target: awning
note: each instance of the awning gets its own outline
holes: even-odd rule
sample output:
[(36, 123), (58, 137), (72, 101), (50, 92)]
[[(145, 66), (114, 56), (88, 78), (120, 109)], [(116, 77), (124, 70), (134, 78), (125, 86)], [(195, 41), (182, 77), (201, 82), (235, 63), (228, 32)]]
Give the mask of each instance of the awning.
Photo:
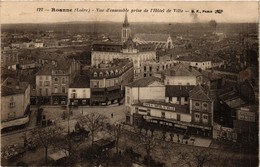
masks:
[(28, 121), (29, 123), (29, 116), (25, 116), (27, 117), (20, 118), (13, 120), (5, 122), (2, 122), (1, 125), (1, 129), (8, 128), (9, 127), (22, 125), (27, 123)]
[(105, 91), (105, 88), (91, 88), (91, 92), (101, 92)]
[(107, 91), (118, 90), (116, 89), (121, 89), (121, 86), (119, 85), (117, 86), (109, 87), (108, 86)]
[(69, 156), (69, 152), (66, 150), (61, 150), (57, 152), (49, 155), (50, 158), (55, 161), (59, 160), (67, 156), (68, 154)]

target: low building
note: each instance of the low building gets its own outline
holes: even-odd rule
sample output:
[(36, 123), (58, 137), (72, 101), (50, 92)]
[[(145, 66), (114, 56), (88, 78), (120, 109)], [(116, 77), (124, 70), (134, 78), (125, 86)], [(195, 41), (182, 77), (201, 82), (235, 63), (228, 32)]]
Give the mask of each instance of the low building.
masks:
[(134, 70), (132, 61), (131, 61), (127, 59), (113, 59), (113, 61), (109, 64), (101, 64), (100, 63), (99, 68), (92, 68), (91, 71), (90, 77), (91, 99), (91, 105), (109, 105), (115, 103), (119, 103), (122, 98), (124, 97), (125, 87), (127, 84), (133, 81), (133, 76)]
[(165, 97), (165, 87), (161, 79), (154, 77), (148, 77), (146, 78), (142, 78), (135, 81), (126, 86), (125, 100), (126, 112), (126, 123), (133, 124), (133, 115), (135, 112), (133, 105), (138, 103), (141, 101), (148, 101), (153, 100), (160, 101), (164, 101)]
[(141, 66), (141, 76), (144, 77), (157, 76), (157, 73), (159, 73), (164, 70), (168, 69), (174, 66), (174, 65), (173, 61), (156, 61), (150, 60), (152, 61), (147, 61), (142, 63)]
[(74, 82), (69, 86), (68, 93), (68, 104), (74, 106), (81, 106), (90, 105), (91, 92), (90, 87), (90, 80), (89, 76), (83, 75), (81, 75), (74, 78)]
[(194, 86), (202, 83), (203, 79), (202, 75), (199, 71), (192, 67), (181, 63), (179, 64), (178, 64), (169, 69), (162, 72), (162, 77), (164, 80), (165, 85), (188, 85), (186, 86), (192, 85)]
[[(16, 126), (24, 124), (28, 122), (28, 116), (26, 120), (24, 117), (30, 112), (30, 85), (26, 82), (19, 82), (18, 80), (8, 77), (2, 82), (1, 91), (1, 128), (7, 128), (11, 126)], [(21, 118), (21, 122), (17, 121), (13, 121), (13, 120), (17, 120)], [(12, 121), (11, 125), (7, 122)]]
[(76, 73), (78, 73), (80, 66), (77, 61), (73, 60), (69, 60), (61, 58), (57, 63), (45, 65), (36, 75), (36, 96), (38, 97), (38, 101), (42, 104), (51, 104), (60, 105), (58, 104), (66, 105), (68, 100), (67, 98), (69, 85), (72, 83)]
[(173, 103), (172, 104), (188, 105), (189, 101), (188, 102), (189, 96), (189, 92), (196, 86), (187, 86), (171, 85), (166, 85), (165, 102)]

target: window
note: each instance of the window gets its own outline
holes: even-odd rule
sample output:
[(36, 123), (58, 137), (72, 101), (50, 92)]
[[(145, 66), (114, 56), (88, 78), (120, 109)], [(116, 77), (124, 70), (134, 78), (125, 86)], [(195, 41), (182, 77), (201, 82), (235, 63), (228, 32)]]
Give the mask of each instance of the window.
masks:
[(48, 96), (48, 89), (46, 87), (46, 96)]
[(172, 101), (172, 97), (169, 97), (169, 101), (171, 102)]
[(152, 67), (150, 65), (150, 71), (152, 71)]
[(54, 89), (54, 93), (58, 93), (58, 88), (56, 86)]
[(147, 111), (147, 116), (151, 116), (151, 112), (149, 108)]
[(72, 93), (71, 96), (73, 99), (77, 98), (77, 94), (76, 93)]
[(203, 111), (207, 111), (208, 109), (208, 104), (207, 103), (203, 103)]
[(65, 78), (62, 78), (62, 83), (65, 83)]
[(180, 114), (177, 114), (177, 121), (180, 121)]
[(11, 97), (10, 100), (9, 107), (11, 108), (15, 107), (15, 103), (13, 99), (13, 97)]
[(130, 98), (131, 97), (127, 96), (127, 104), (130, 104)]
[(99, 74), (99, 77), (103, 77), (103, 73), (101, 71)]
[(72, 92), (76, 92), (75, 88), (73, 91), (72, 89)]
[(40, 81), (39, 84), (39, 86), (43, 86), (43, 81)]
[(118, 79), (115, 79), (114, 81), (116, 86), (118, 83)]
[(65, 87), (62, 87), (62, 93), (65, 93)]
[(188, 97), (185, 97), (185, 102), (187, 102), (188, 101)]
[(50, 81), (45, 81), (44, 84), (44, 86), (50, 86)]
[(144, 71), (146, 71), (146, 66), (144, 66)]
[(47, 81), (49, 79), (47, 75), (46, 78)]
[(148, 75), (144, 74), (144, 78), (145, 77)]
[(202, 122), (206, 124), (207, 122), (208, 124), (208, 115), (204, 114), (202, 116)]
[(58, 78), (54, 78), (55, 81), (58, 82)]
[(42, 76), (40, 76), (40, 80), (42, 80)]
[(199, 107), (200, 105), (197, 101), (195, 104), (196, 107)]
[(165, 112), (161, 112), (161, 117), (164, 118), (165, 118)]
[(93, 81), (93, 86), (94, 88), (98, 88), (98, 83), (99, 85), (98, 81), (94, 82)]
[(82, 100), (82, 104), (85, 105), (86, 105), (86, 100)]
[(83, 98), (86, 98), (86, 92), (84, 92), (85, 90), (83, 92)]
[(39, 94), (41, 97), (42, 93), (42, 88), (40, 88), (39, 90)]
[(94, 72), (94, 77), (97, 77), (97, 72)]
[(158, 73), (159, 71), (159, 67), (158, 65), (156, 70), (157, 70)]
[(195, 122), (199, 122), (200, 120), (200, 114), (199, 113), (195, 113)]
[(138, 113), (138, 107), (135, 107), (135, 112)]
[(190, 83), (187, 83), (187, 85), (190, 85)]

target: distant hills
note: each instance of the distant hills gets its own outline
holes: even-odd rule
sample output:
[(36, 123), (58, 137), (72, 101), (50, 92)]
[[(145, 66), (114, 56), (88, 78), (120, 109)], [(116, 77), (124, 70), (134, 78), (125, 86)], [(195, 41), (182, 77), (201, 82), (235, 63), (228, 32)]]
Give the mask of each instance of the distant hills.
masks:
[[(108, 22), (110, 21), (102, 22), (92, 22), (76, 21), (71, 22), (49, 23), (43, 23), (35, 24), (31, 23), (27, 24), (2, 24), (1, 29), (2, 33), (5, 32), (24, 32), (28, 33), (30, 32), (34, 33), (38, 31), (36, 30), (43, 31), (48, 31), (52, 30), (56, 33), (62, 33), (66, 32), (75, 33), (89, 33), (87, 34), (96, 33), (106, 33), (112, 35), (116, 35), (121, 34), (122, 23), (116, 22)], [(146, 23), (148, 22), (142, 23), (137, 22), (135, 23), (130, 23), (131, 28), (133, 33), (169, 33), (174, 36), (180, 34), (197, 34), (197, 35), (205, 33), (212, 32), (215, 30), (209, 23)], [(229, 33), (258, 33), (258, 23), (218, 23), (216, 26), (217, 31), (223, 32), (228, 34)]]

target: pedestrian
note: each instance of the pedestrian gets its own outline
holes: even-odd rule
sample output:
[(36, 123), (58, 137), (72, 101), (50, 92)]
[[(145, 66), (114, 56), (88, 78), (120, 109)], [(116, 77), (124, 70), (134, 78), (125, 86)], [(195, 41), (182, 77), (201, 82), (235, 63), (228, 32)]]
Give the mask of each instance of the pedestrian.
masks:
[(111, 113), (111, 118), (113, 118), (113, 113)]

